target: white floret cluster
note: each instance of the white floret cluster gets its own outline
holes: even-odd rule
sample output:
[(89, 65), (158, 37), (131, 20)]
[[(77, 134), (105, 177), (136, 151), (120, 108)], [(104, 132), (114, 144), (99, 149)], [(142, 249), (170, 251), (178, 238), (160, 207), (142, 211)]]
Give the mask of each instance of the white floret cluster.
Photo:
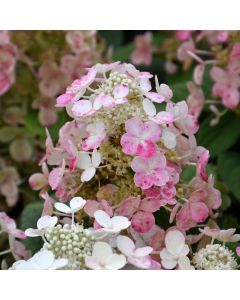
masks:
[(200, 270), (227, 270), (236, 269), (237, 267), (237, 263), (234, 257), (234, 253), (225, 246), (224, 246), (220, 244), (210, 244), (203, 248), (196, 253), (193, 258), (193, 262), (196, 268)]
[(89, 234), (88, 230), (84, 229), (81, 225), (72, 225), (66, 224), (63, 226), (59, 224), (56, 227), (50, 228), (46, 232), (45, 236), (48, 242), (44, 244), (44, 248), (53, 252), (56, 258), (61, 258), (63, 257), (68, 259), (67, 269), (85, 269), (85, 257), (91, 255), (92, 251), (93, 241), (94, 243), (94, 237)]

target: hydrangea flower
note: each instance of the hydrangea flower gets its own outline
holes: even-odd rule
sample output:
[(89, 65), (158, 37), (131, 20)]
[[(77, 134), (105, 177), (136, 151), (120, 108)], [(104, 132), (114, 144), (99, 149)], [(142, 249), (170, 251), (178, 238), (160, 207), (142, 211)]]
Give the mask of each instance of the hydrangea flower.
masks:
[(126, 259), (124, 255), (113, 253), (113, 251), (111, 247), (107, 243), (103, 242), (96, 242), (93, 247), (93, 249), (92, 256), (87, 256), (85, 259), (86, 266), (91, 269), (96, 270), (104, 269), (105, 270), (116, 270), (120, 269), (124, 267), (126, 263)]
[(166, 184), (166, 183), (169, 179), (169, 176), (166, 170), (166, 159), (164, 155), (160, 152), (157, 152), (149, 158), (135, 157), (130, 165), (135, 173), (134, 178), (135, 185), (140, 187), (143, 189), (147, 189), (154, 185), (158, 186), (162, 186)]
[(160, 252), (161, 262), (164, 268), (168, 269), (172, 269), (176, 267), (180, 269), (192, 269), (194, 268), (190, 265), (190, 261), (187, 255), (189, 252), (189, 248), (185, 243), (185, 238), (183, 234), (179, 231), (177, 230), (171, 230), (166, 234), (165, 239), (165, 244), (166, 248), (165, 248)]
[(79, 168), (84, 170), (81, 175), (81, 181), (83, 182), (88, 181), (92, 179), (96, 172), (97, 167), (100, 165), (101, 161), (101, 155), (98, 151), (94, 150), (92, 153), (92, 157), (91, 158), (89, 154), (83, 152), (79, 154), (77, 164)]
[(119, 233), (120, 231), (129, 227), (131, 223), (126, 217), (119, 216), (115, 216), (111, 218), (107, 213), (101, 210), (99, 210), (94, 213), (94, 215), (95, 219), (100, 226), (103, 227), (98, 231), (109, 233)]
[(136, 248), (134, 242), (129, 238), (125, 236), (119, 235), (117, 238), (117, 246), (120, 251), (127, 257), (128, 262), (137, 267), (143, 269), (149, 269), (151, 265), (151, 257), (148, 255), (154, 250), (150, 247), (146, 247)]
[[(214, 186), (214, 177), (205, 173), (209, 157), (208, 150), (198, 145), (194, 135), (198, 129), (197, 117), (198, 113), (193, 100), (176, 102), (172, 102), (173, 92), (166, 84), (160, 84), (155, 76), (155, 91), (150, 81), (153, 75), (148, 72), (141, 72), (132, 65), (117, 62), (109, 64), (98, 64), (86, 70), (86, 74), (75, 80), (67, 89), (65, 93), (57, 98), (57, 106), (65, 107), (68, 114), (72, 120), (65, 123), (59, 132), (59, 138), (55, 146), (47, 130), (46, 154), (41, 161), (42, 173), (33, 176), (30, 180), (34, 188), (40, 190), (40, 196), (45, 200), (43, 215), (58, 214), (59, 224), (51, 221), (36, 229), (44, 240), (43, 248), (52, 251), (56, 258), (66, 258), (68, 262), (66, 269), (115, 269), (126, 268), (149, 269), (193, 269), (191, 262), (199, 269), (199, 260), (195, 265), (194, 254), (189, 252), (188, 245), (197, 243), (196, 247), (205, 246), (204, 234), (189, 234), (189, 229), (212, 224), (217, 216), (214, 211), (221, 205), (221, 194)], [(197, 55), (197, 51), (189, 49), (186, 44), (181, 51), (186, 65), (194, 59), (203, 62)], [(157, 213), (164, 209), (173, 227), (161, 229), (158, 225)], [(78, 45), (85, 44), (80, 33), (70, 38), (73, 55), (80, 55)], [(203, 77), (204, 68), (199, 67), (196, 71), (196, 86), (190, 86), (193, 97), (202, 95), (197, 89)], [(188, 183), (183, 179), (183, 172), (191, 166), (196, 167), (196, 173)], [(223, 242), (235, 240), (239, 237), (232, 232), (222, 232), (220, 238)], [(218, 257), (220, 252), (215, 248), (210, 250)], [(229, 266), (236, 267), (229, 254)], [(49, 185), (53, 191), (51, 197), (47, 192)], [(154, 103), (162, 103), (158, 112)], [(216, 260), (218, 267), (227, 267)], [(59, 212), (53, 212), (53, 203)], [(68, 205), (61, 203), (71, 200)], [(72, 213), (72, 223), (68, 215)], [(85, 209), (75, 215), (81, 208)], [(237, 49), (234, 55), (238, 56)], [(60, 201), (55, 204), (56, 198)]]
[(157, 125), (150, 121), (144, 123), (138, 118), (134, 118), (127, 121), (125, 126), (126, 132), (121, 138), (121, 144), (123, 148), (123, 153), (131, 155), (136, 154), (142, 157), (146, 158), (151, 156), (157, 151), (156, 142), (160, 139), (161, 129)]
[(55, 226), (57, 222), (57, 218), (56, 216), (50, 217), (52, 216), (42, 216), (37, 222), (37, 229), (30, 228), (25, 230), (25, 232), (26, 236), (33, 237), (41, 236), (43, 237), (45, 233), (48, 228), (51, 228)]
[(60, 259), (55, 259), (53, 253), (50, 251), (46, 250), (42, 250), (38, 252), (37, 252), (33, 257), (26, 261), (24, 260), (19, 260), (14, 263), (10, 269), (11, 270), (55, 270), (64, 268), (67, 264), (68, 263), (67, 259), (64, 258)]

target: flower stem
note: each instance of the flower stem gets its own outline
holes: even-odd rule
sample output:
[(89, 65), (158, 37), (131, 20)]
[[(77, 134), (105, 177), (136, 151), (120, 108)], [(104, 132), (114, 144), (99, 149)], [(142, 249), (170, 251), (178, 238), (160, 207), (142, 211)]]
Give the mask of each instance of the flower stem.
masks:
[(1, 252), (0, 251), (0, 256), (3, 255), (10, 253), (11, 253), (11, 249), (10, 248), (6, 250), (5, 250)]

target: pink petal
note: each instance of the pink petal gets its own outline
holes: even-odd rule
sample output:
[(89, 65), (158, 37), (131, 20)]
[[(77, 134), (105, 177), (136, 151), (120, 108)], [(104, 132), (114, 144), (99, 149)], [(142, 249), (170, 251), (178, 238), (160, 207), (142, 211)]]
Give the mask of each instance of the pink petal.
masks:
[(165, 97), (157, 93), (153, 92), (148, 92), (146, 95), (148, 99), (149, 99), (154, 102), (159, 103), (161, 103), (165, 101)]
[(52, 190), (55, 190), (58, 186), (63, 176), (63, 172), (62, 168), (58, 167), (59, 168), (55, 168), (50, 172), (48, 182), (49, 180), (49, 185), (51, 186)]
[(100, 210), (100, 206), (99, 202), (98, 202), (95, 200), (87, 200), (87, 202), (84, 207), (84, 209), (85, 213), (91, 217), (94, 217), (94, 213), (98, 210)]
[(127, 216), (125, 217), (131, 218), (136, 211), (137, 211), (141, 200), (140, 197), (130, 197), (120, 203), (120, 206), (117, 211), (118, 215)]
[(73, 104), (72, 111), (75, 116), (79, 117), (87, 115), (91, 112), (93, 108), (91, 102), (88, 100), (79, 100)]
[(161, 112), (160, 112), (153, 118), (151, 119), (158, 124), (169, 124), (173, 123), (174, 119), (174, 115), (172, 113), (163, 111)]
[(140, 188), (144, 190), (149, 188), (153, 185), (152, 178), (150, 176), (146, 176), (146, 174), (142, 172), (139, 172), (134, 175), (134, 182), (137, 187), (142, 187)]
[(115, 98), (123, 98), (127, 96), (129, 92), (129, 90), (128, 85), (124, 84), (118, 84), (120, 85), (116, 85), (114, 88), (113, 93)]
[(160, 209), (161, 205), (161, 200), (157, 198), (153, 198), (147, 197), (143, 199), (141, 200), (143, 201), (141, 201), (139, 209), (143, 211), (151, 212), (155, 212)]
[(68, 93), (66, 94), (60, 95), (56, 100), (58, 108), (59, 107), (63, 107), (67, 105), (68, 104), (72, 103), (74, 98), (74, 94)]
[(133, 215), (131, 222), (133, 229), (137, 232), (141, 233), (145, 233), (151, 230), (155, 223), (155, 221), (154, 217), (152, 213), (140, 211)]
[(204, 222), (207, 218), (209, 214), (209, 212), (208, 208), (204, 203), (200, 202), (193, 202), (195, 203), (191, 203), (190, 207), (190, 211), (192, 219), (197, 222)]

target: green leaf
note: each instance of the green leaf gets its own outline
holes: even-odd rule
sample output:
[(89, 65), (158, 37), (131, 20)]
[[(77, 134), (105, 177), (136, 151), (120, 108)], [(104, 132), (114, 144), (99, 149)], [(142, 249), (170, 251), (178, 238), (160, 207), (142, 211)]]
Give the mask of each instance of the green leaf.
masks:
[(38, 112), (36, 111), (30, 111), (32, 112), (26, 115), (25, 124), (26, 128), (34, 135), (45, 136), (45, 132), (44, 128), (40, 123), (38, 119)]
[(181, 177), (184, 181), (184, 182), (188, 183), (195, 175), (196, 174), (196, 170), (195, 166), (183, 166), (182, 170)]
[(237, 141), (240, 136), (240, 128), (239, 124), (240, 120), (235, 114), (229, 112), (221, 118), (219, 123), (215, 126), (210, 126), (209, 124), (212, 117), (211, 116), (204, 120), (199, 129), (197, 136), (198, 144), (207, 148), (210, 152), (211, 157), (217, 156), (230, 148)]
[(180, 82), (173, 84), (171, 84), (169, 85), (173, 92), (173, 96), (172, 100), (175, 102), (181, 101), (186, 99), (189, 94), (188, 90), (187, 89), (187, 85), (185, 81), (184, 82)]
[[(37, 221), (41, 216), (42, 211), (43, 207), (42, 203), (33, 203), (28, 205), (27, 205), (24, 209), (22, 213), (20, 223), (21, 229), (25, 230), (28, 228), (36, 228), (37, 224)], [(39, 251), (43, 244), (42, 238), (38, 237), (28, 237), (27, 239), (23, 241), (27, 248), (32, 251), (32, 254), (37, 253), (35, 252)]]
[(234, 195), (234, 196), (240, 200), (240, 154), (238, 153), (233, 152), (229, 152), (220, 155), (218, 162), (219, 173), (220, 177), (226, 185), (230, 192), (231, 191)]
[(130, 56), (134, 48), (133, 42), (124, 46), (122, 46), (116, 49), (114, 49), (113, 54), (113, 59), (114, 61), (129, 62), (130, 60)]
[(108, 44), (115, 47), (119, 47), (122, 44), (123, 40), (123, 31), (121, 30), (101, 30), (103, 31), (99, 31), (100, 35), (106, 40)]

